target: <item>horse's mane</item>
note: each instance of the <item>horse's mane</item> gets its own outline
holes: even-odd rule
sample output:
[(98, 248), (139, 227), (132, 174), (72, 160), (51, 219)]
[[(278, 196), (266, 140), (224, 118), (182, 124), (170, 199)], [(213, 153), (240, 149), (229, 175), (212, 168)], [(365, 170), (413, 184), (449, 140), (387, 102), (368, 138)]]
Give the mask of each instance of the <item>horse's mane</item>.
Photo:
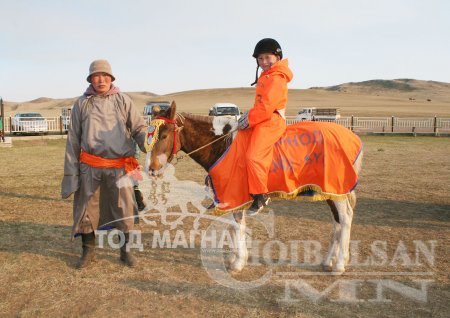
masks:
[(183, 112), (179, 113), (177, 113), (177, 117), (179, 118), (181, 122), (184, 122), (184, 119), (187, 118), (192, 120), (210, 124), (212, 124), (213, 120), (213, 117), (211, 116), (201, 115)]
[[(227, 145), (230, 145), (236, 134), (237, 128), (237, 122), (235, 119), (231, 119), (226, 117), (220, 117), (219, 122), (222, 121), (223, 125), (221, 128), (228, 126), (228, 130), (224, 131), (216, 132), (216, 127), (214, 127), (214, 116), (201, 115), (189, 113), (181, 112), (183, 113), (176, 113), (176, 117), (181, 121), (182, 125), (184, 125), (184, 119), (188, 119), (197, 123), (203, 123), (207, 124), (212, 127), (212, 130), (208, 130), (209, 132), (212, 131), (217, 135), (227, 134), (224, 141)], [(233, 134), (228, 134), (230, 131), (232, 129)], [(233, 120), (236, 123), (232, 123)]]

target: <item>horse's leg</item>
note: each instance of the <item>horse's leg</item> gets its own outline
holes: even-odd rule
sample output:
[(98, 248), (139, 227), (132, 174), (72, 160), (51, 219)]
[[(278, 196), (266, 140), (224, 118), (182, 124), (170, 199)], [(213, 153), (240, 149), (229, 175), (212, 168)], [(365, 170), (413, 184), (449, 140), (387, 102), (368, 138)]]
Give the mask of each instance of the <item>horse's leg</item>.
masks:
[(339, 222), (339, 214), (335, 204), (333, 200), (327, 200), (328, 205), (329, 205), (332, 212), (332, 221), (333, 227), (332, 234), (330, 240), (328, 252), (324, 258), (322, 262), (322, 266), (325, 271), (332, 271), (333, 264), (335, 263), (336, 259), (339, 249), (339, 239), (341, 235), (341, 226)]
[[(349, 256), (349, 248), (351, 227), (353, 215), (352, 199), (348, 198), (340, 201), (333, 201), (336, 207), (339, 214), (339, 219), (341, 227), (341, 233), (339, 243), (339, 249), (336, 262), (335, 271), (338, 272), (345, 272), (345, 266), (348, 260)], [(353, 192), (352, 197), (356, 199)]]
[(226, 216), (226, 219), (230, 221), (232, 229), (231, 233), (232, 245), (230, 248), (231, 250), (229, 255), (225, 260), (225, 261), (227, 268), (231, 268), (231, 264), (235, 262), (237, 257), (236, 254), (237, 248), (236, 227), (236, 221), (233, 215), (233, 213), (230, 213), (230, 214)]
[(350, 221), (350, 227), (348, 235), (348, 240), (346, 248), (346, 251), (344, 259), (345, 261), (345, 265), (347, 265), (350, 256), (349, 253), (349, 248), (351, 232), (351, 227), (353, 219), (354, 211), (356, 204), (357, 198), (356, 200), (356, 195), (355, 191), (351, 191), (350, 195), (347, 200), (348, 204), (349, 213)]
[(229, 264), (230, 271), (238, 272), (242, 271), (242, 270), (247, 263), (248, 257), (248, 252), (246, 242), (246, 229), (245, 214), (241, 212), (240, 213), (230, 214), (230, 219), (232, 224), (233, 230), (232, 232), (233, 246), (236, 252), (232, 254), (230, 260), (229, 258), (230, 266)]
[[(336, 272), (344, 272), (349, 258), (349, 247), (351, 226), (353, 215), (353, 210), (356, 204), (356, 195), (354, 191), (352, 191), (347, 199), (342, 201), (337, 201), (327, 200), (327, 202), (330, 207), (333, 214), (333, 231), (328, 252), (322, 263), (323, 269), (330, 272), (333, 268), (334, 263)], [(359, 174), (361, 170), (362, 164), (363, 153), (361, 152), (354, 164), (355, 171)]]

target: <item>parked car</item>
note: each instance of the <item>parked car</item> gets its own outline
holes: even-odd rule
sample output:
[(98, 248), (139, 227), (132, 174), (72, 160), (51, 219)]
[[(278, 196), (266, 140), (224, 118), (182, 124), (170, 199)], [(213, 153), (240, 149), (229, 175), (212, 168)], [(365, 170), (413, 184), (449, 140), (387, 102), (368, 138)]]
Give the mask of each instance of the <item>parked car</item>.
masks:
[(62, 126), (63, 132), (67, 133), (70, 125), (70, 119), (72, 108), (73, 106), (69, 108), (63, 108), (61, 111), (62, 122)]
[(212, 106), (209, 110), (209, 116), (240, 116), (240, 111), (238, 106), (234, 104), (230, 103), (216, 103), (216, 104)]
[(48, 134), (48, 124), (47, 120), (41, 114), (34, 112), (24, 112), (22, 113), (18, 113), (13, 117), (11, 122), (12, 128), (12, 134), (16, 134), (35, 133)]
[(310, 121), (321, 121), (319, 120), (326, 121), (335, 121), (340, 118), (340, 112), (339, 108), (325, 108), (307, 107), (298, 112), (296, 119), (299, 121), (307, 120)]

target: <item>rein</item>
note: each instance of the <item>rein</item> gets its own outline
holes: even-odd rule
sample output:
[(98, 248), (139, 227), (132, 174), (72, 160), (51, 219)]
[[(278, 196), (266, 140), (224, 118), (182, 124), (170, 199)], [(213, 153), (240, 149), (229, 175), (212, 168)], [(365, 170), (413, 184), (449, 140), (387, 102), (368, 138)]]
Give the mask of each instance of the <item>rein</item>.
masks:
[(220, 140), (223, 139), (235, 131), (236, 130), (234, 130), (229, 132), (225, 135), (221, 136), (218, 138), (210, 142), (209, 143), (202, 146), (188, 153), (187, 154), (176, 157), (178, 161), (182, 159), (186, 156), (190, 156), (191, 154), (196, 152), (206, 147), (211, 145)]
[(177, 136), (176, 134), (178, 126), (176, 120), (172, 120), (164, 117), (158, 116), (156, 116), (155, 119), (159, 119), (171, 124), (174, 124), (174, 134), (173, 141), (174, 139), (173, 146), (172, 157), (174, 157), (178, 160), (182, 160), (184, 157), (188, 156), (188, 157), (192, 154), (201, 150), (219, 141), (232, 134), (232, 133), (237, 130), (233, 130), (224, 135), (223, 135), (216, 139), (190, 152), (180, 156), (176, 156), (177, 152), (176, 148), (177, 146)]

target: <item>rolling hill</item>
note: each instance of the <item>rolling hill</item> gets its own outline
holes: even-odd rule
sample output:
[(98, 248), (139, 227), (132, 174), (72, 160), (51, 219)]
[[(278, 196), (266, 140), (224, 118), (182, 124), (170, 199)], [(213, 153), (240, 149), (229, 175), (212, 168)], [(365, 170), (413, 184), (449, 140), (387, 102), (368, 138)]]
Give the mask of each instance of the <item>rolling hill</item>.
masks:
[[(303, 107), (337, 107), (341, 109), (342, 115), (369, 116), (431, 116), (450, 117), (450, 83), (409, 79), (396, 79), (394, 80), (372, 80), (360, 82), (353, 82), (327, 87), (313, 87), (309, 89), (290, 89), (287, 115), (294, 115)], [(216, 102), (229, 102), (237, 104), (244, 111), (252, 107), (254, 96), (254, 88), (218, 88), (216, 89), (203, 89), (172, 93), (164, 95), (159, 95), (148, 92), (127, 92), (139, 110), (143, 110), (143, 106), (149, 101), (175, 100), (179, 111), (207, 114), (210, 107)], [(59, 116), (62, 108), (69, 107), (76, 101), (77, 97), (64, 99), (54, 99), (42, 97), (25, 103), (5, 102), (5, 116), (13, 116), (16, 112), (31, 111), (39, 112), (44, 116)]]

